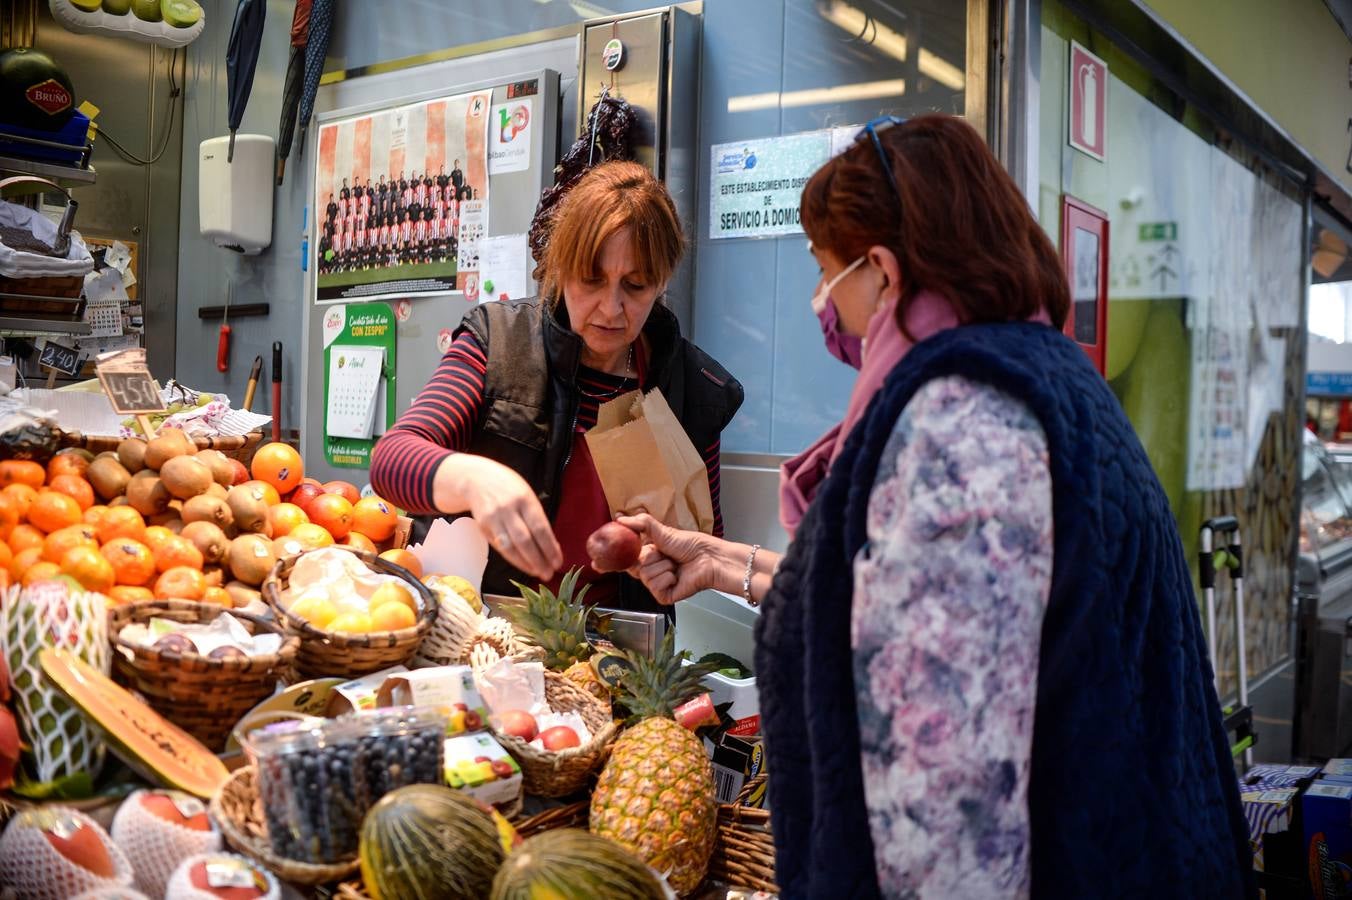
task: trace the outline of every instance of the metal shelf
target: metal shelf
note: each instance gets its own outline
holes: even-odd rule
[[[88,322],[4,315],[0,312],[0,332],[13,333],[27,333],[89,335],[92,329]]]
[[[34,175],[52,180],[64,187],[71,187],[95,183],[96,178],[95,169],[91,166],[84,168],[10,156],[0,155],[0,170]]]

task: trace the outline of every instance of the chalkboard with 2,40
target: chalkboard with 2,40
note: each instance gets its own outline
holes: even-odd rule
[[[78,374],[82,366],[81,354],[78,350],[61,345],[49,340],[44,346],[39,361],[39,365],[70,375]]]

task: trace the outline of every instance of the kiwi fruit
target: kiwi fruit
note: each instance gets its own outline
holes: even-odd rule
[[[169,509],[168,503],[172,498],[167,489],[157,476],[139,473],[127,482],[126,495],[131,506],[147,518],[162,514]]]
[[[220,499],[224,501],[228,496],[228,488],[214,481],[208,488],[204,495]]]
[[[219,588],[223,584],[224,578],[224,569],[220,566],[206,566],[203,571],[204,573],[204,580],[209,588],[214,587]],[[228,541],[225,549],[228,554]]]
[[[115,497],[106,504],[110,507],[129,505],[128,498],[124,495]]]
[[[171,458],[195,453],[195,447],[181,430],[172,428],[166,428],[155,438],[150,441],[147,445],[144,457],[144,462],[147,467],[157,471]]]
[[[271,530],[267,514],[268,506],[264,493],[258,486],[240,485],[230,489],[226,500],[233,515],[234,523],[241,531],[258,533]]]
[[[113,451],[103,451],[96,455],[91,461],[103,458],[108,458],[117,459],[117,454]]]
[[[180,534],[194,544],[202,555],[206,564],[215,564],[221,562],[229,551],[230,541],[220,527],[212,521],[199,521],[186,522]]]
[[[169,458],[160,468],[159,475],[171,495],[180,500],[186,500],[204,494],[214,482],[212,471],[207,464],[201,461],[193,454]]]
[[[226,488],[233,486],[234,474],[234,469],[228,457],[218,450],[210,449],[199,451],[197,458],[208,466],[216,483]]]
[[[118,446],[116,454],[122,466],[130,473],[137,473],[146,467],[145,459],[147,450],[147,442],[138,438],[130,438],[121,442]]]
[[[234,518],[231,508],[225,500],[207,495],[203,495],[189,499],[184,502],[181,515],[185,523],[208,522],[223,530],[233,524]]]
[[[172,510],[168,510],[163,513],[147,517],[146,521],[148,525],[157,525],[166,528],[176,534],[180,533],[185,524],[176,511]]]
[[[233,580],[225,584],[224,589],[230,596],[234,608],[241,608],[256,602],[261,602],[261,594],[257,589],[237,580]]]
[[[260,585],[270,572],[276,561],[269,538],[259,534],[246,534],[236,538],[231,542],[228,557],[230,571],[237,580],[253,586]]]
[[[131,473],[115,458],[94,459],[84,475],[102,500],[110,501],[126,493],[131,479]]]

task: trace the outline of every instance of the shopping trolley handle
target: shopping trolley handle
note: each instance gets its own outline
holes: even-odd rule
[[[1239,528],[1238,518],[1232,515],[1216,517],[1204,521],[1201,526],[1201,530],[1208,530],[1214,533],[1219,534],[1234,532],[1238,532]]]

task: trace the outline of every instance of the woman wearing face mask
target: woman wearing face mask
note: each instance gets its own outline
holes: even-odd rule
[[[541,301],[480,304],[466,315],[436,373],[418,398],[374,448],[371,475],[374,490],[407,510],[426,515],[471,513],[493,548],[483,584],[486,592],[515,593],[510,580],[557,582],[571,566],[586,566],[585,539],[611,516],[582,433],[594,425],[599,405],[628,391],[659,388],[706,462],[715,515],[715,534],[723,528],[718,500],[720,434],[743,401],[742,386],[712,358],[681,337],[677,319],[660,301],[684,250],[683,232],[668,192],[643,166],[626,161],[599,165],[576,184],[560,207],[546,254]],[[593,584],[586,600],[634,609],[661,610],[638,581],[624,574],[601,576],[586,568],[578,584]]]
[[[826,331],[862,339],[861,370],[842,423],[784,469],[781,514],[795,538],[783,559],[760,549],[666,528],[644,516],[621,520],[646,536],[638,573],[658,599],[669,603],[711,586],[764,605],[757,626],[756,667],[774,816],[777,876],[784,897],[1234,897],[1253,894],[1247,833],[1189,575],[1168,502],[1120,406],[1081,350],[1061,334],[1070,303],[1060,261],[1016,186],[972,128],[956,117],[871,122],[851,148],[821,168],[803,189],[802,220],[823,275],[817,301]]]

